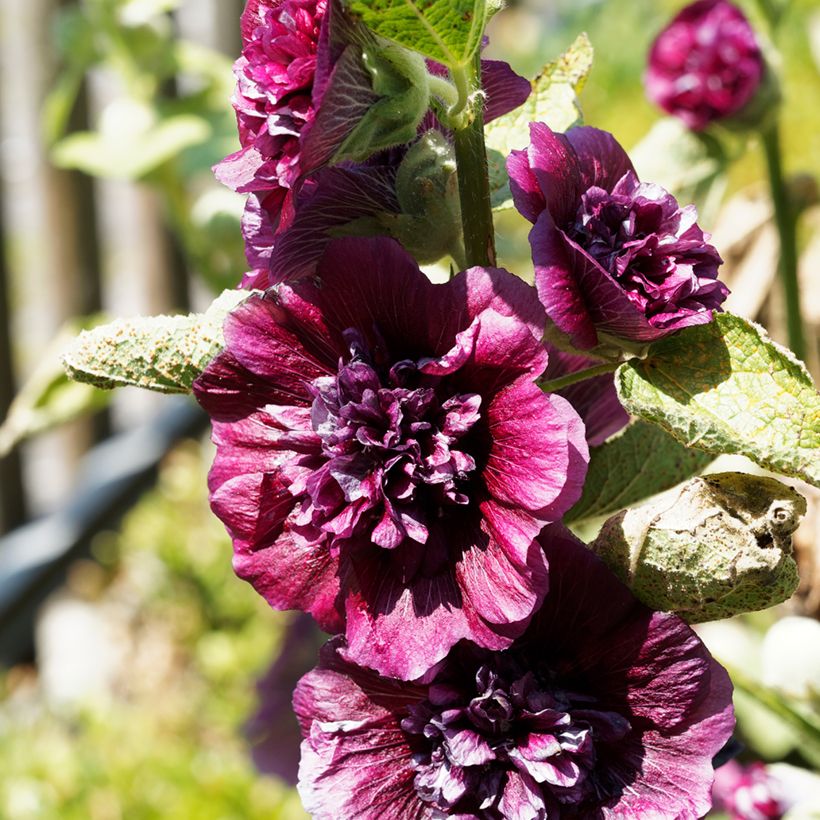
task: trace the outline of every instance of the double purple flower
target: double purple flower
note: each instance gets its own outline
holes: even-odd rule
[[[565,399],[543,393],[535,383],[548,363],[541,341],[545,319],[533,289],[504,270],[472,268],[443,285],[433,285],[394,241],[349,239],[333,242],[319,264],[316,278],[278,286],[264,297],[253,296],[229,316],[225,326],[226,347],[194,384],[196,396],[212,417],[217,456],[210,476],[211,505],[233,535],[236,570],[276,607],[308,610],[328,632],[345,631],[348,657],[388,675],[409,680],[423,674],[463,638],[489,649],[504,649],[522,632],[547,591],[547,562],[535,539],[545,524],[558,520],[580,495],[588,457],[583,422]]]
[[[295,690],[294,704],[304,737],[299,787],[305,807],[316,820],[404,820],[448,817],[477,820],[540,820],[562,817],[638,820],[649,818],[701,818],[709,808],[713,758],[732,733],[731,685],[725,671],[714,661],[692,630],[676,616],[653,612],[641,605],[598,559],[569,534],[553,526],[540,539],[550,565],[551,591],[525,632],[504,652],[492,652],[462,643],[417,683],[389,680],[348,661],[342,640],[331,641],[322,653],[319,667],[304,677]]]
[[[699,0],[682,9],[658,36],[651,48],[645,79],[647,95],[663,110],[681,119],[692,129],[701,130],[713,123],[740,113],[752,100],[759,88],[766,72],[765,62],[754,31],[741,9],[726,0]]]
[[[535,225],[530,234],[538,295],[551,321],[578,349],[589,349],[606,342],[649,343],[687,326],[709,322],[729,291],[716,277],[721,258],[697,224],[695,206],[680,207],[674,197],[659,186],[639,181],[629,158],[611,134],[589,127],[572,128],[565,134],[556,133],[542,123],[530,125],[531,145],[524,151],[512,151],[507,163],[516,208]]]

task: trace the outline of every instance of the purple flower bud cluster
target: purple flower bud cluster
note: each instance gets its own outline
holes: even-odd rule
[[[501,268],[470,267],[435,285],[405,248],[373,227],[379,218],[400,216],[394,177],[409,147],[401,144],[362,163],[323,167],[338,133],[322,117],[342,100],[333,79],[357,69],[355,43],[343,40],[353,23],[335,0],[247,0],[235,99],[242,149],[218,167],[220,179],[250,194],[244,227],[254,293],[225,320],[225,348],[197,379],[193,392],[212,420],[216,456],[209,478],[212,507],[232,535],[235,571],[274,607],[308,612],[332,637],[315,668],[297,686],[293,702],[303,737],[298,788],[314,818],[529,820],[552,818],[698,818],[709,809],[714,757],[732,732],[731,686],[725,673],[682,619],[646,609],[561,522],[583,490],[591,450],[629,422],[608,374],[551,392],[541,386],[713,317],[728,293],[716,277],[721,258],[697,224],[695,211],[656,185],[639,181],[628,157],[611,135],[585,126],[560,134],[533,122],[529,148],[510,154],[508,168],[515,205],[530,222],[535,287]],[[530,89],[505,63],[483,62],[489,117],[519,106]],[[257,737],[282,703],[281,685],[273,683],[272,705],[252,724]],[[452,141],[438,101],[418,130],[434,127]],[[268,770],[279,766],[266,739],[257,748]],[[353,222],[356,236],[335,236]],[[430,64],[440,83],[447,69]]]

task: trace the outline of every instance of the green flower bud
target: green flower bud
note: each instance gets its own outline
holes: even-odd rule
[[[627,510],[607,520],[592,547],[643,603],[658,610],[675,612],[692,624],[770,607],[791,597],[799,582],[797,567],[792,554],[791,536],[806,511],[805,499],[786,485],[771,478],[735,473],[725,473],[696,478],[640,508]]]
[[[397,196],[402,212],[389,227],[389,231],[423,264],[437,261],[459,246],[462,226],[456,162],[451,146],[440,132],[432,130],[426,133],[411,147],[398,170],[396,184]]]

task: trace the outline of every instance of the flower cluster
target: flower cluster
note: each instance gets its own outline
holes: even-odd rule
[[[378,96],[362,87],[360,36],[346,38],[360,23],[333,0],[247,0],[235,102],[242,148],[218,167],[220,179],[250,195],[244,227],[254,291],[224,322],[225,346],[194,383],[195,396],[211,417],[216,455],[209,479],[212,507],[232,535],[235,568],[274,608],[301,610],[334,636],[322,650],[320,664],[297,684],[294,705],[303,738],[298,788],[315,818],[475,818],[697,818],[709,810],[714,758],[732,732],[731,686],[726,674],[680,617],[647,609],[561,522],[583,492],[591,450],[629,423],[610,372],[628,352],[690,326],[709,322],[728,293],[716,277],[721,258],[695,220],[698,214],[658,186],[640,181],[627,155],[611,135],[587,126],[556,134],[545,123],[531,123],[529,147],[511,154],[507,166],[516,207],[530,221],[535,287],[500,267],[468,265],[437,285],[418,266],[440,255],[423,245],[440,212],[462,219],[457,198],[434,211],[435,200],[456,185],[457,130],[471,118],[447,119],[445,96],[470,106],[482,99],[489,119],[521,105],[532,87],[503,63],[483,61],[484,94],[461,97],[445,66],[427,61],[428,113],[403,134],[412,139],[336,165],[326,149],[351,132],[361,108],[390,99],[383,82]],[[251,727],[259,759],[268,770],[292,771],[294,761],[279,755],[266,728],[282,705],[283,681],[299,664],[276,665],[264,685],[270,700]],[[367,61],[377,60],[380,40],[369,38]],[[397,45],[390,44],[392,65],[402,64]],[[408,177],[418,200],[406,205]],[[350,115],[333,120],[347,100]]]
[[[231,530],[237,552],[235,566],[275,607],[308,609],[330,632],[344,628],[352,656],[385,674],[413,678],[424,673],[464,637],[486,648],[503,649],[521,632],[546,592],[547,563],[533,540],[546,523],[557,521],[580,495],[588,456],[583,423],[566,399],[541,392],[535,383],[548,362],[541,340],[545,319],[532,289],[507,271],[473,268],[444,285],[433,285],[393,241],[346,239],[332,243],[317,269],[320,287],[311,279],[280,286],[264,297],[253,297],[230,316],[225,328],[226,348],[196,381],[195,394],[213,418],[217,457],[210,478],[213,508]]]

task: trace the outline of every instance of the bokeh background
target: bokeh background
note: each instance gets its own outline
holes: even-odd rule
[[[288,688],[312,656],[317,640],[303,622],[273,611],[231,572],[229,539],[208,509],[204,479],[211,456],[204,420],[191,403],[125,389],[113,395],[69,383],[60,375],[59,352],[75,331],[112,317],[202,309],[222,288],[235,286],[244,270],[239,223],[243,200],[213,182],[209,167],[235,148],[231,63],[239,53],[239,0],[0,0],[0,420],[0,579],[0,819],[117,820],[121,818],[302,818],[291,786],[296,739],[287,710]],[[679,134],[644,98],[641,78],[650,41],[682,2],[663,0],[529,0],[513,3],[492,22],[490,50],[530,77],[586,30],[596,50],[595,65],[581,97],[586,122],[611,131],[631,149],[646,177],[685,189]],[[786,761],[808,771],[820,765],[820,493],[799,485],[809,499],[809,514],[796,539],[803,581],[796,597],[775,610],[706,627],[703,633],[718,657],[745,672],[737,699],[744,760]],[[782,0],[786,10],[776,41],[783,60],[783,141],[792,194],[800,206],[801,283],[811,368],[817,378],[820,301],[820,0]],[[763,155],[754,139],[734,138],[729,176],[699,193],[703,227],[713,232],[733,294],[729,309],[762,322],[777,340],[786,341],[783,302],[776,277],[776,240],[766,193]],[[530,267],[524,220],[509,212],[499,222],[501,260],[525,277]],[[275,660],[277,665],[261,686],[267,709],[260,720],[257,683]],[[755,0],[742,0],[743,9],[764,29]]]

